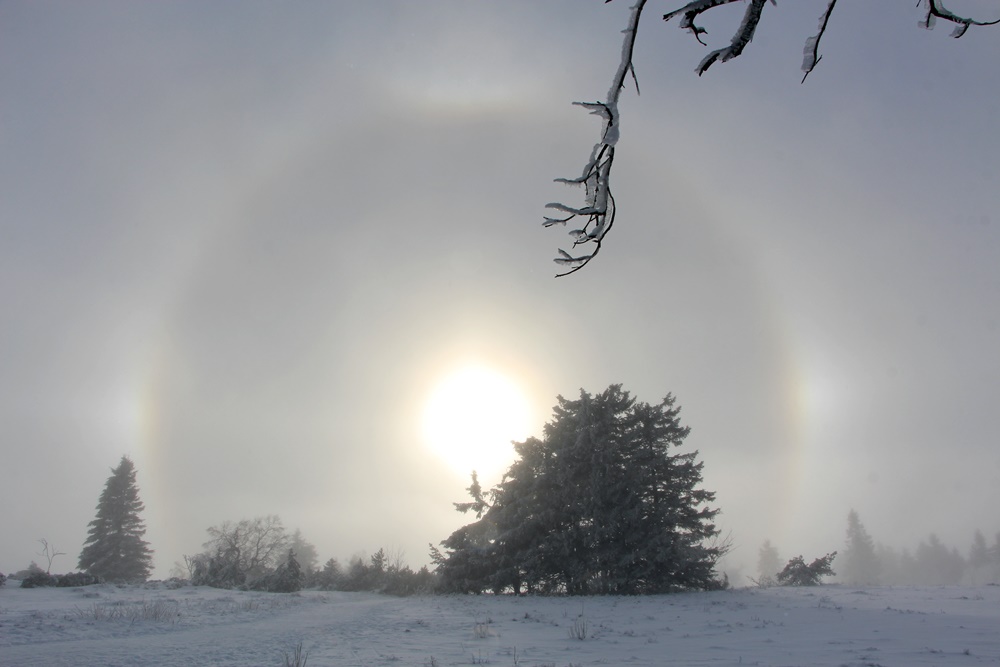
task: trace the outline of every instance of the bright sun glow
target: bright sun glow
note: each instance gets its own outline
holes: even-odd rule
[[[423,430],[424,440],[431,450],[460,475],[467,476],[475,469],[482,478],[490,479],[499,476],[514,459],[511,440],[522,440],[527,437],[529,426],[529,407],[523,392],[507,377],[486,367],[470,366],[457,371],[446,377],[435,387],[426,404],[423,415]]]

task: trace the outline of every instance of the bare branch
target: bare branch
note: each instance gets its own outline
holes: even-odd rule
[[[610,187],[610,175],[619,134],[618,102],[627,77],[631,75],[638,91],[638,83],[632,63],[635,42],[640,18],[646,0],[637,0],[631,9],[628,25],[625,29],[620,62],[604,102],[579,102],[573,103],[589,110],[591,114],[600,116],[604,121],[601,139],[595,146],[580,176],[572,179],[560,178],[555,181],[573,185],[585,185],[585,201],[583,207],[576,207],[557,202],[547,204],[546,208],[569,214],[565,217],[545,217],[543,226],[564,225],[578,216],[587,218],[583,226],[570,232],[574,247],[585,244],[593,244],[594,250],[588,254],[575,256],[559,248],[560,256],[553,261],[562,266],[573,266],[570,270],[556,275],[560,277],[577,271],[591,261],[600,251],[603,239],[613,225],[615,212],[614,202]]]
[[[942,3],[942,0],[920,0],[927,3],[927,14],[924,20],[920,22],[921,27],[928,29],[933,29],[936,17],[957,24],[951,35],[953,38],[960,38],[966,33],[969,27],[973,25],[980,26],[995,25],[1000,24],[1000,19],[992,21],[980,21],[969,18],[960,17],[945,8]]]
[[[802,66],[804,73],[801,83],[804,83],[806,79],[822,58],[818,52],[819,43],[827,28],[830,17],[838,0],[830,0],[827,8],[820,20],[819,27],[817,34],[807,39],[804,49],[804,58]]]

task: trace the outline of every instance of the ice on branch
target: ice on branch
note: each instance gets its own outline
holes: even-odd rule
[[[620,95],[629,74],[635,79],[632,58],[639,20],[646,0],[639,0],[631,7],[628,25],[623,32],[624,36],[620,63],[604,102],[574,102],[604,120],[600,141],[594,147],[581,175],[576,178],[558,178],[556,182],[572,185],[585,185],[585,199],[583,207],[575,207],[557,202],[548,204],[546,208],[566,213],[567,217],[545,217],[543,223],[545,227],[563,225],[580,216],[586,220],[582,228],[575,229],[570,232],[574,247],[586,244],[593,244],[593,252],[575,257],[562,249],[558,249],[559,255],[554,261],[561,266],[573,267],[557,276],[567,275],[582,268],[599,253],[604,238],[613,225],[615,213],[614,199],[611,193],[610,178],[617,143],[620,137],[618,103]]]
[[[950,36],[955,38],[959,38],[963,36],[972,25],[981,26],[995,25],[1000,24],[1000,19],[989,21],[980,21],[956,15],[944,7],[942,0],[924,0],[927,9],[927,13],[924,19],[920,22],[920,26],[927,29],[933,29],[937,18],[957,24]]]
[[[696,69],[699,77],[716,61],[726,62],[740,55],[753,38],[756,28],[759,23],[764,5],[767,0],[751,0],[744,15],[743,21],[732,39],[729,47],[724,48],[713,51],[704,58]]]
[[[729,46],[712,51],[698,65],[696,71],[700,76],[713,64],[718,61],[725,62],[739,56],[752,40],[757,26],[760,22],[763,6],[768,0],[750,0],[742,22],[733,37]],[[694,22],[705,12],[738,1],[734,0],[694,0],[686,5],[663,16],[664,22],[680,16],[679,27],[690,32],[700,44],[707,45],[701,36],[707,34],[707,30]],[[922,0],[926,8],[926,17],[919,23],[922,27],[932,29],[937,18],[957,24],[951,35],[957,38],[963,36],[970,26],[997,25],[1000,20],[982,21],[959,16],[944,7],[943,0]],[[821,17],[818,32],[806,40],[802,68],[804,75],[802,81],[811,73],[821,59],[817,50],[838,0],[829,0],[826,10]],[[777,5],[776,0],[770,0],[772,4]]]
[[[822,58],[818,53],[819,43],[826,30],[831,15],[838,0],[830,0],[827,8],[820,20],[817,34],[812,36],[807,39],[804,49],[804,58],[802,66],[802,70],[804,74],[801,82],[804,84],[805,80]]]
[[[615,220],[615,201],[611,192],[610,177],[620,133],[619,98],[630,74],[639,91],[633,63],[633,55],[639,22],[646,0],[637,0],[631,7],[627,26],[623,31],[621,58],[605,101],[575,103],[603,120],[603,129],[579,177],[555,179],[559,183],[584,186],[584,205],[577,207],[558,202],[547,204],[547,208],[558,211],[563,217],[544,217],[543,227],[563,226],[578,217],[586,221],[581,228],[578,224],[569,233],[573,247],[588,244],[593,244],[591,253],[574,256],[561,248],[554,262],[570,269],[556,276],[565,276],[582,268],[597,255]],[[746,3],[743,19],[727,46],[712,51],[702,59],[696,70],[699,77],[716,62],[725,62],[740,56],[752,41],[767,0],[692,0],[680,8],[663,15],[664,22],[680,16],[679,27],[690,32],[700,44],[708,46],[702,38],[708,31],[696,23],[700,16],[709,11],[738,1]],[[920,25],[930,30],[938,19],[956,24],[951,36],[962,37],[971,26],[1000,25],[1000,19],[984,21],[959,16],[944,7],[943,0],[921,0],[927,12]],[[806,40],[802,61],[803,83],[820,61],[819,47],[838,0],[827,0],[826,9],[820,18],[817,32]],[[776,0],[769,1],[777,7]]]

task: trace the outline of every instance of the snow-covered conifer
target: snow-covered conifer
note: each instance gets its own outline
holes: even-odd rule
[[[147,580],[152,567],[152,551],[146,541],[142,539],[145,533],[144,523],[139,516],[144,507],[139,497],[134,464],[127,456],[123,456],[119,464],[112,472],[99,499],[96,518],[89,524],[88,536],[79,558],[79,568],[106,581],[123,582],[141,582]]]
[[[617,384],[594,396],[582,390],[578,400],[559,398],[551,421],[544,427],[542,439],[530,438],[514,445],[518,458],[490,494],[492,501],[478,520],[458,530],[442,543],[448,553],[436,559],[442,583],[447,590],[579,594],[629,594],[705,588],[717,585],[714,565],[726,548],[714,542],[718,532],[712,520],[718,511],[707,506],[715,495],[700,488],[702,463],[696,462],[697,452],[674,453],[690,431],[679,423],[679,411],[671,395],[656,405],[638,402]]]
[[[842,564],[838,564],[844,582],[855,585],[872,585],[880,583],[880,564],[876,551],[874,541],[860,521],[858,513],[853,509],[849,512],[845,547],[842,557]]]

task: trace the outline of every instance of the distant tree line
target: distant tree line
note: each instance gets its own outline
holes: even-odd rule
[[[852,509],[849,513],[844,553],[843,582],[856,585],[898,585],[911,584],[934,585],[977,585],[1000,582],[1000,532],[996,535],[992,545],[988,545],[982,531],[974,531],[968,551],[964,554],[954,547],[946,546],[933,532],[913,549],[897,549],[875,542],[862,523],[857,512]]]
[[[714,493],[701,489],[701,467],[696,451],[677,453],[688,434],[671,394],[656,406],[637,401],[617,384],[595,396],[582,390],[577,401],[558,397],[552,420],[543,427],[543,436],[514,444],[517,457],[496,487],[484,492],[473,471],[469,502],[454,503],[457,510],[477,517],[431,550],[434,571],[425,566],[414,572],[399,554],[380,549],[371,556],[357,555],[343,565],[331,557],[320,567],[317,550],[298,530],[288,533],[279,517],[272,515],[211,526],[203,550],[175,566],[174,573],[196,585],[287,593],[306,588],[406,595],[432,592],[566,594],[642,594],[725,587],[729,582],[716,571],[717,560],[729,550],[715,525]],[[767,539],[758,552],[757,585],[816,585],[829,576],[849,585],[978,585],[1000,582],[1000,532],[990,545],[978,529],[965,555],[932,534],[913,549],[897,550],[874,541],[854,509],[848,513],[845,548],[807,562],[799,555],[782,564],[776,547]],[[24,587],[86,585],[100,582],[139,583],[149,578],[153,552],[146,540],[134,463],[124,455],[105,483],[78,562],[81,572],[51,574],[53,560],[64,553],[42,538],[44,569],[33,561],[27,569],[9,575]],[[0,587],[9,579],[0,573]]]
[[[1000,532],[996,535],[992,544],[988,544],[982,531],[975,530],[968,552],[964,554],[954,547],[947,547],[933,532],[913,549],[897,549],[876,542],[864,526],[857,511],[852,509],[848,512],[845,546],[836,559],[839,582],[859,586],[888,585],[981,585],[989,583],[1000,583]],[[760,585],[783,584],[778,575],[779,553],[769,540],[765,540],[758,553],[757,578],[751,580]]]
[[[402,562],[401,553],[391,557],[383,548],[368,558],[361,556],[354,556],[344,569],[335,558],[329,559],[324,565],[310,580],[310,585],[321,590],[358,591],[370,591],[400,596],[431,593],[437,590],[438,577],[425,566],[415,571]]]

